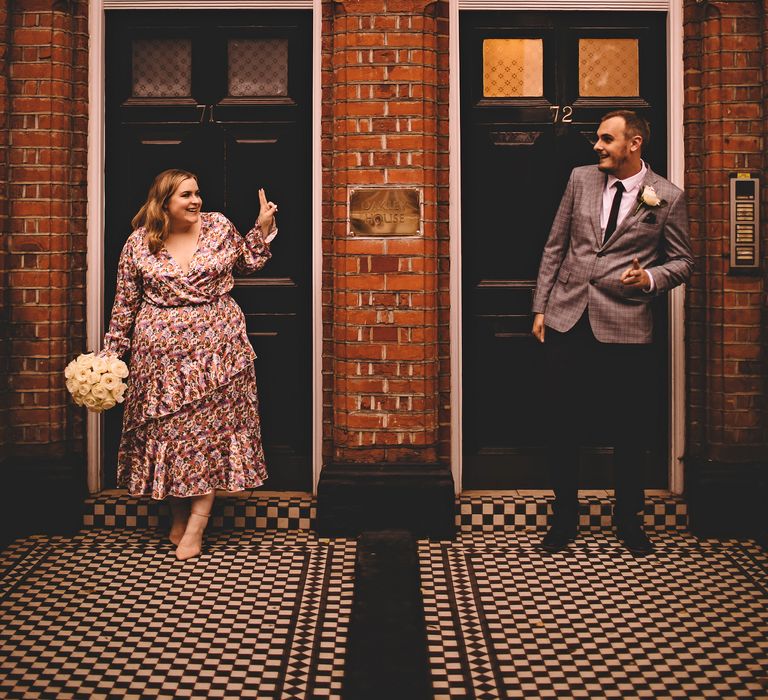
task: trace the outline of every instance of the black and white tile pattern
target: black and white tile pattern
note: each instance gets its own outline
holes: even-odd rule
[[[298,493],[287,494],[254,490],[237,494],[218,494],[209,526],[212,530],[220,529],[261,530],[267,529],[292,530],[310,530],[314,524],[316,509],[315,501],[310,494]],[[82,526],[86,528],[167,528],[170,522],[167,504],[147,498],[133,498],[121,489],[99,493],[85,500]]]
[[[113,697],[282,698],[340,698],[344,655],[353,588],[355,542],[347,540],[322,540],[307,532],[226,532],[208,538],[203,555],[187,562],[176,561],[172,546],[155,533],[136,530],[90,530],[74,538],[31,537],[14,543],[0,558],[0,698],[102,698]]]
[[[217,498],[210,525],[214,529],[258,529],[305,530],[314,528],[317,501],[309,494],[295,493],[289,494],[255,490],[247,493],[222,495]],[[552,492],[533,492],[517,491],[477,493],[470,491],[461,495],[456,501],[456,523],[458,530],[489,531],[545,528],[551,514]],[[121,489],[98,494],[86,500],[82,525],[87,528],[168,528],[169,522],[167,506],[161,502],[130,497]],[[648,494],[646,499],[645,524],[647,528],[658,529],[683,528],[687,526],[687,505],[681,498],[660,492]],[[610,492],[582,492],[580,520],[582,528],[601,529],[611,524],[613,498]]]
[[[202,557],[178,563],[162,531],[148,527],[167,524],[157,505],[113,492],[91,500],[92,525],[74,537],[28,537],[0,553],[0,698],[341,698],[348,622],[353,598],[355,542],[319,538],[296,524],[309,525],[314,517],[314,500],[302,494],[223,499]],[[454,541],[418,543],[434,698],[472,698],[768,698],[768,553],[753,542],[700,540],[687,533],[685,502],[663,494],[650,495],[644,519],[657,548],[653,555],[636,559],[620,545],[611,527],[609,494],[583,494],[580,537],[564,551],[553,555],[536,548],[548,520],[552,498],[540,493],[467,494],[458,499],[459,537]]]
[[[533,492],[488,492],[479,494],[471,492],[463,493],[457,503],[457,527],[462,531],[496,532],[522,529],[531,530],[545,529],[552,512],[553,494],[545,491]],[[665,530],[672,528],[685,528],[687,524],[687,505],[682,498],[661,492],[647,493],[644,517],[645,527],[650,529]],[[596,492],[581,492],[580,497],[580,528],[598,530],[610,526],[612,521],[613,496],[610,491]]]
[[[421,570],[435,698],[698,698],[768,698],[768,554],[752,542],[701,541],[682,531],[653,535],[658,550],[651,556],[637,559],[624,550],[610,530],[582,533],[577,541],[561,553],[549,555],[536,548],[541,532],[465,532],[454,542],[420,542]]]

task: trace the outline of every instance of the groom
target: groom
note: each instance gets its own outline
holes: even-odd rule
[[[574,168],[543,252],[533,304],[533,334],[544,346],[546,355],[549,426],[549,459],[555,493],[553,522],[541,544],[546,551],[559,551],[576,537],[578,524],[578,451],[588,425],[602,427],[614,446],[615,494],[614,521],[619,539],[635,554],[649,554],[654,548],[642,528],[644,454],[649,426],[646,396],[653,384],[651,363],[652,321],[650,301],[689,279],[693,265],[683,191],[653,172],[642,159],[642,148],[649,143],[650,131],[647,121],[632,111],[624,110],[607,113],[599,124],[595,148],[599,164]],[[586,415],[586,400],[597,394],[599,407]]]

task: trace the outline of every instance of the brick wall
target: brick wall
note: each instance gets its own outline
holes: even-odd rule
[[[699,3],[687,0],[685,6],[685,113],[686,187],[689,199],[692,236],[696,258],[696,270],[687,291],[688,418],[688,453],[694,457],[725,462],[741,462],[765,459],[768,434],[765,399],[766,391],[766,317],[765,278],[768,256],[765,221],[768,204],[766,176],[766,74],[768,1],[762,0]],[[752,275],[729,274],[729,241],[728,174],[737,170],[759,172],[763,178],[762,272]]]
[[[324,460],[412,462],[448,460],[450,432],[448,322],[447,2],[429,3],[419,0],[351,0],[323,3],[323,224]],[[0,1],[0,288],[3,331],[0,341],[0,457],[24,454],[49,456],[82,449],[82,414],[71,409],[60,380],[65,361],[84,347],[85,201],[86,197],[87,1],[56,2],[33,0]],[[759,275],[733,275],[728,272],[728,173],[741,168],[766,174],[768,27],[768,0],[701,3],[685,0],[686,178],[697,267],[687,292],[688,454],[724,461],[764,460],[768,441],[766,406],[766,264]],[[403,185],[421,188],[424,202],[423,237],[357,240],[348,235],[347,197],[351,186]],[[768,213],[768,187],[764,176],[763,221]],[[768,253],[763,224],[763,257]]]
[[[447,3],[429,3],[418,0],[352,0],[324,3],[323,36],[324,373],[324,458],[339,462],[432,462],[447,458],[450,415],[448,390],[447,79]],[[356,238],[349,236],[347,205],[349,188],[366,185],[419,187],[423,193],[422,236],[410,238]]]
[[[0,213],[3,230],[3,266],[2,289],[7,334],[0,361],[7,370],[7,394],[3,397],[5,429],[0,434],[5,457],[26,456],[54,458],[82,450],[82,415],[71,408],[62,381],[63,366],[84,344],[86,220],[87,0],[56,3],[33,0],[15,0],[0,35],[0,49],[5,55],[5,81],[0,89],[0,114],[4,120],[4,160],[0,160],[0,182],[7,187],[7,205]]]
[[[8,57],[9,49],[9,0],[0,0],[0,233],[2,237],[0,244],[0,462],[6,458],[9,448],[9,414],[8,407],[10,402],[8,382],[8,364],[9,346],[7,338],[8,326],[7,262],[8,190],[8,151],[9,103],[8,99],[9,83]]]

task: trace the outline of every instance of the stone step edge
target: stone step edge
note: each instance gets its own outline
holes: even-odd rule
[[[270,492],[260,491],[248,495],[228,494],[218,497],[211,523],[213,529],[262,529],[312,530],[316,516],[316,500],[311,494],[303,492]],[[456,500],[456,525],[459,531],[540,530],[547,527],[552,499],[551,492],[465,492]],[[113,490],[96,494],[86,499],[84,505],[83,524],[84,528],[145,528],[168,527],[167,505],[149,500],[130,497],[125,491]],[[681,497],[665,492],[653,492],[646,497],[645,526],[651,529],[685,529],[688,523],[687,504]],[[580,528],[603,529],[611,526],[612,495],[607,491],[581,492]]]

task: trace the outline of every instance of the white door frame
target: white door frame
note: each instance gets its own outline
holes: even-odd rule
[[[321,304],[322,262],[322,229],[321,112],[321,0],[89,0],[89,84],[87,250],[86,304],[87,348],[100,349],[104,333],[104,253],[103,248],[105,196],[105,10],[255,9],[264,10],[309,9],[313,10],[312,97],[312,144],[311,149],[312,171],[312,206],[311,211],[312,241],[312,446],[313,492],[316,492],[322,461],[322,308]],[[100,415],[88,412],[87,421],[87,477],[89,492],[94,493],[102,489],[102,449],[104,422]]]
[[[462,349],[461,345],[462,317],[461,268],[460,91],[459,12],[475,10],[558,11],[667,11],[667,87],[668,169],[670,180],[682,188],[684,182],[683,91],[683,21],[682,0],[450,0],[449,37],[450,46],[449,65],[450,78],[449,93],[449,179],[450,289],[451,424],[451,465],[456,492],[461,493],[463,448],[462,441]],[[683,457],[685,440],[684,288],[680,287],[669,293],[669,348],[670,384],[668,397],[669,405],[669,450],[667,454],[670,491],[678,494],[683,492]]]

